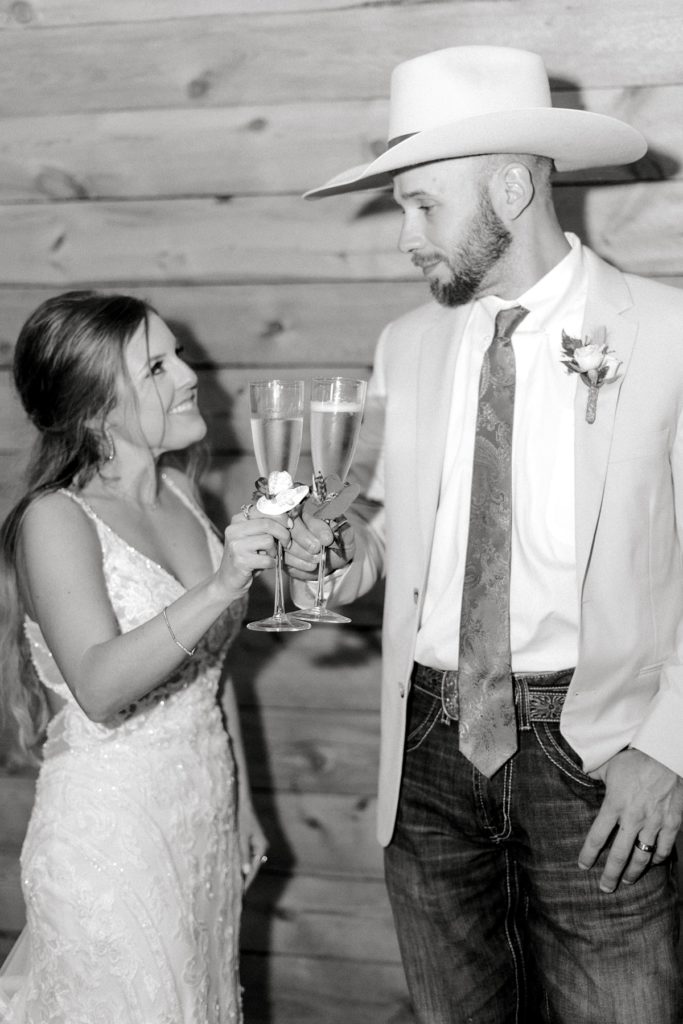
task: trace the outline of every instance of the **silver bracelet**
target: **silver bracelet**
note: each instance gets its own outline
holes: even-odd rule
[[[169,634],[176,645],[188,656],[193,656],[196,651],[196,647],[189,649],[183,645],[181,641],[176,636],[171,626],[167,616],[167,607],[164,607],[162,612]]]

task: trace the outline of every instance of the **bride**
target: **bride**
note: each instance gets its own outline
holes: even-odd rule
[[[13,1024],[217,1024],[242,1021],[238,967],[240,898],[264,854],[265,842],[250,801],[234,696],[226,685],[222,711],[217,698],[226,650],[241,624],[253,572],[273,567],[276,540],[288,543],[289,531],[275,518],[234,516],[222,544],[198,503],[192,473],[192,453],[207,431],[197,406],[197,377],[182,359],[173,334],[152,308],[134,297],[80,291],[48,299],[26,321],[15,348],[15,382],[24,407],[38,431],[25,494],[6,519],[1,534],[5,587],[0,699],[24,756],[32,756],[44,740],[35,802],[20,860],[27,924],[0,976],[0,1018]],[[184,453],[187,472],[171,464],[169,453]]]

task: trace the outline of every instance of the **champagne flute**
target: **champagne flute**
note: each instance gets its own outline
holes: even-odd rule
[[[303,430],[304,380],[270,380],[249,383],[252,437],[259,474],[267,478],[271,472],[287,472],[294,477],[299,459]],[[310,623],[285,612],[282,564],[283,553],[281,544],[278,540],[276,550],[274,611],[271,617],[246,624],[248,629],[269,632],[298,631],[310,628]]]
[[[366,381],[339,377],[313,378],[311,391],[310,418],[311,444],[314,480],[320,475],[324,478],[335,474],[343,483],[347,477],[358,442],[365,400]],[[324,591],[324,575],[326,551],[322,548],[319,561],[315,604],[312,608],[297,611],[297,615],[311,622],[334,624],[347,623],[352,620],[344,615],[327,609]]]

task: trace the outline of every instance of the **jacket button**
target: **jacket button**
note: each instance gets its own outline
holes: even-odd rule
[[[413,599],[415,604],[417,604],[419,599],[419,591],[416,587],[413,591]]]
[[[400,680],[398,684],[399,692],[402,699],[405,695],[405,686],[403,682]]]

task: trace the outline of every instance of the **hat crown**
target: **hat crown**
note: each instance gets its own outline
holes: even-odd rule
[[[395,140],[407,135],[451,124],[480,115],[552,106],[549,83],[542,57],[527,51],[504,47],[478,46],[463,46],[438,50],[401,63],[394,69],[391,79],[388,140]]]

